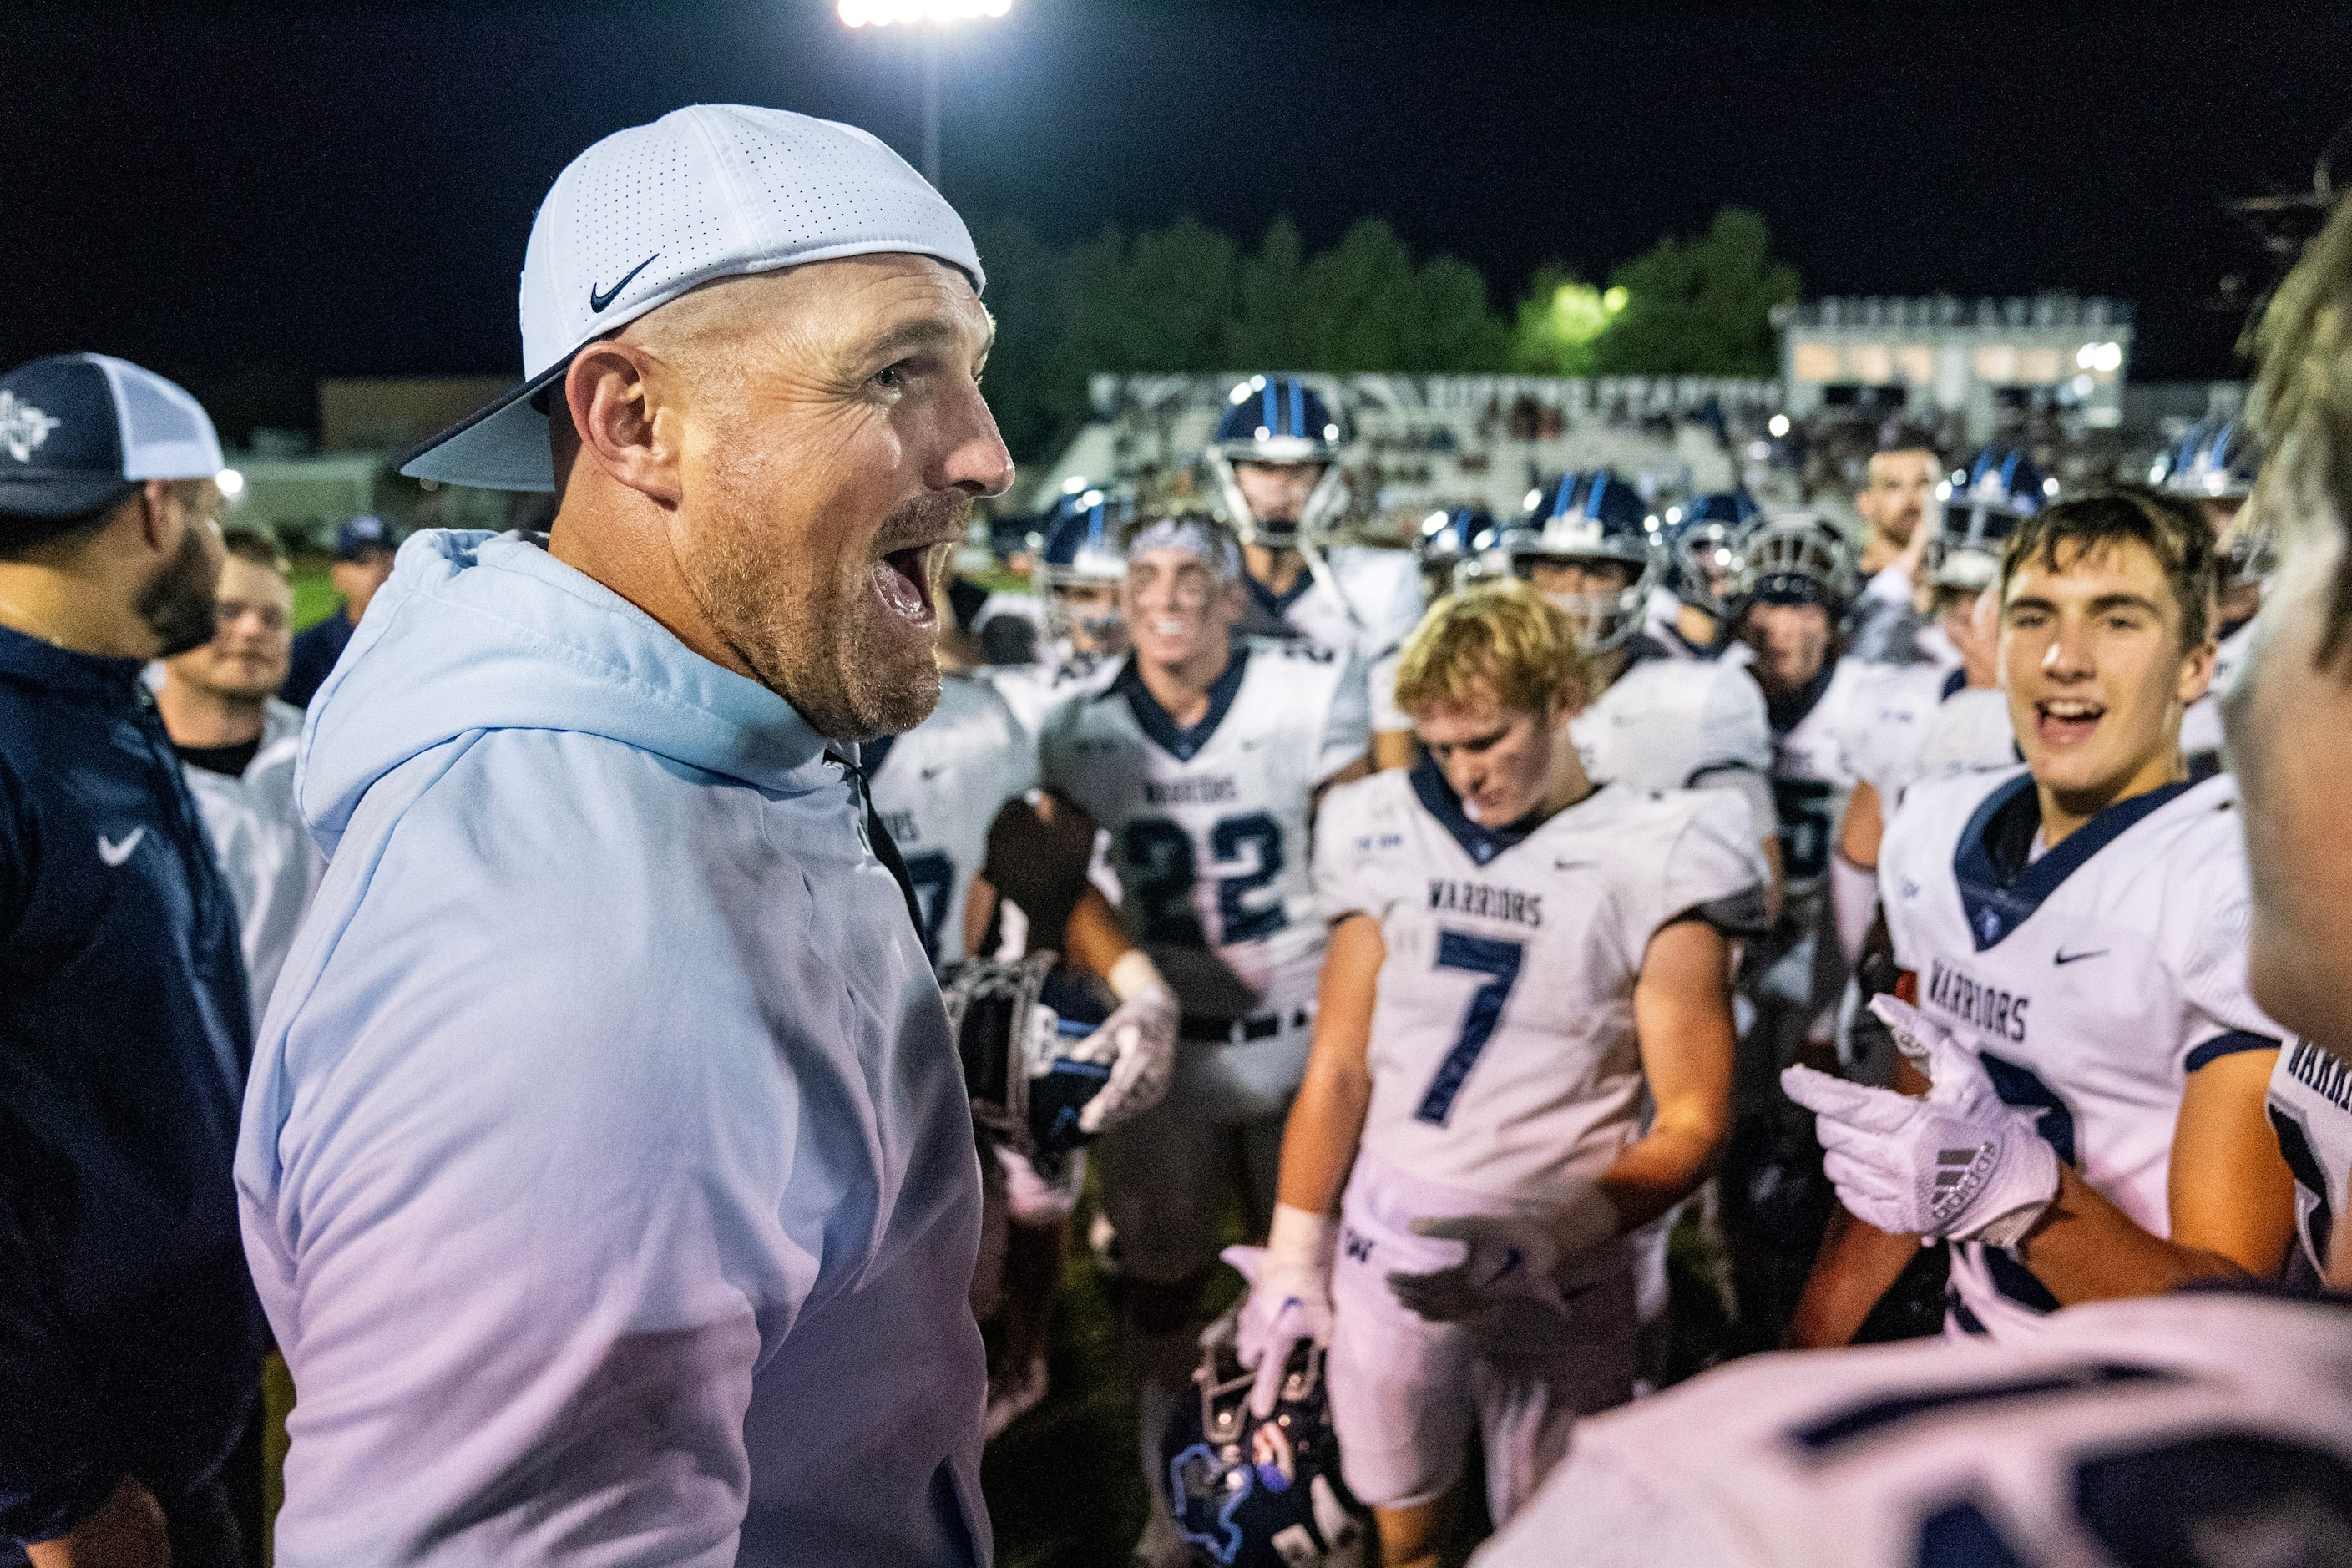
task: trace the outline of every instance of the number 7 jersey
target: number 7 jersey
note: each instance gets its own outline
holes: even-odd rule
[[[1364,680],[1344,658],[1315,644],[1239,642],[1199,724],[1180,728],[1146,689],[1129,657],[1104,689],[1069,701],[1049,720],[1040,745],[1045,786],[1081,805],[1107,832],[1129,929],[1166,977],[1189,1018],[1235,1020],[1311,1006],[1325,936],[1309,879],[1309,821],[1314,791],[1364,753],[1369,739]]]
[[[1647,1098],[1635,1026],[1633,995],[1652,937],[1666,924],[1694,913],[1738,936],[1760,926],[1765,868],[1745,801],[1719,789],[1646,793],[1610,784],[1525,833],[1469,823],[1438,770],[1425,761],[1409,772],[1388,772],[1333,792],[1320,821],[1316,878],[1327,915],[1360,912],[1379,921],[1386,946],[1367,1050],[1373,1089],[1360,1148],[1423,1181],[1506,1201],[1553,1201],[1605,1169],[1639,1134]]]

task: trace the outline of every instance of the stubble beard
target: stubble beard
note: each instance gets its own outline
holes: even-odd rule
[[[911,730],[931,713],[941,693],[935,637],[909,638],[888,628],[870,580],[875,558],[866,552],[844,559],[831,581],[811,582],[782,535],[730,524],[698,557],[703,563],[701,590],[713,622],[761,683],[785,700],[819,735],[833,741],[863,742]],[[878,537],[885,547],[895,538],[923,531],[947,511],[958,520],[970,514],[970,499],[959,493],[924,497],[887,520]]]
[[[201,529],[193,523],[184,532],[181,548],[142,591],[135,605],[140,617],[161,645],[155,658],[169,658],[203,646],[215,638],[217,624],[215,595],[219,567],[207,551]]]

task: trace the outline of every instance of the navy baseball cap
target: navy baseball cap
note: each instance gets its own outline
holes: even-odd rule
[[[127,362],[96,353],[69,353],[37,359],[0,375],[0,516],[40,520],[78,518],[112,504],[146,479],[214,479],[226,467],[215,427],[198,402],[178,384]]]
[[[397,546],[391,527],[381,517],[372,514],[361,514],[352,518],[339,528],[336,538],[335,558],[341,562],[359,559],[373,552],[393,552]]]

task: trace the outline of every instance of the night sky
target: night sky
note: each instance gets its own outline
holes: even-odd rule
[[[2206,307],[2223,274],[2258,269],[2259,251],[2221,205],[2234,196],[2307,186],[2314,156],[2352,112],[2352,8],[2094,6],[1949,9],[1880,20],[1850,6],[1213,5],[1016,0],[1008,20],[961,26],[948,44],[945,188],[969,216],[1015,212],[1058,242],[1109,223],[1153,226],[1187,212],[1250,240],[1284,212],[1323,245],[1362,215],[1390,218],[1417,252],[1450,251],[1478,264],[1503,301],[1549,257],[1596,277],[1669,231],[1694,233],[1727,201],[1759,208],[1808,293],[2009,293],[2054,286],[2137,300],[2141,376],[2229,375],[2236,321]],[[518,372],[514,288],[533,205],[567,158],[599,136],[695,100],[761,102],[859,122],[917,155],[919,52],[903,29],[848,31],[821,0],[695,5],[184,6],[158,10],[0,4],[0,363],[83,346],[138,358],[210,394],[242,384],[260,418],[273,398],[299,420],[318,374]]]

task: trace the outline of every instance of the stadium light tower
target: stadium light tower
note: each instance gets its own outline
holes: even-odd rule
[[[853,28],[905,24],[919,27],[923,39],[922,169],[925,177],[936,189],[940,184],[940,36],[944,25],[960,20],[1003,17],[1010,9],[1011,0],[839,0],[838,13],[843,22]]]

